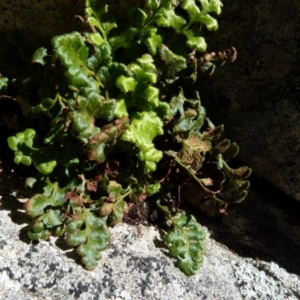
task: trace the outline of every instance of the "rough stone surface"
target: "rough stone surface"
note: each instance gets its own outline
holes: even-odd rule
[[[76,22],[75,15],[84,13],[84,0],[50,0],[46,1],[40,0],[0,0],[0,39],[8,35],[12,32],[18,31],[21,32],[24,37],[28,39],[45,38],[49,38],[55,35],[64,33],[79,28],[79,23]]]
[[[25,198],[22,189],[18,187],[22,181],[13,173],[2,173],[0,177],[0,192],[1,196],[0,213],[0,298],[5,300],[32,299],[94,299],[133,300],[148,299],[173,300],[216,299],[232,300],[247,299],[251,300],[260,299],[300,299],[300,236],[293,233],[299,232],[300,222],[292,214],[261,199],[252,191],[248,200],[236,207],[230,208],[228,215],[218,220],[198,216],[199,221],[207,233],[206,245],[207,253],[200,271],[194,276],[188,277],[175,268],[173,259],[164,254],[165,249],[161,247],[159,233],[154,227],[132,226],[122,223],[111,229],[112,237],[109,248],[102,253],[102,259],[94,271],[85,271],[78,262],[78,257],[59,240],[52,238],[48,242],[44,241],[37,243],[30,242],[25,233],[29,222],[22,209],[21,198]]]
[[[154,246],[153,239],[158,233],[152,228],[142,228],[143,237],[139,237],[136,228],[125,225],[118,225],[112,232],[112,241],[108,250],[103,253],[103,257],[95,271],[86,271],[73,260],[66,257],[62,250],[57,247],[53,239],[48,243],[43,241],[37,245],[25,244],[18,240],[18,228],[8,223],[4,224],[5,215],[1,214],[1,222],[2,232],[0,236],[1,241],[0,276],[1,299],[13,300],[20,299],[140,299],[204,299],[205,297],[221,299],[242,299],[238,287],[234,285],[235,280],[230,263],[234,256],[225,254],[227,251],[215,243],[209,243],[207,248],[211,251],[218,251],[220,256],[227,256],[225,260],[225,266],[220,265],[218,256],[212,256],[206,259],[202,270],[194,277],[188,278],[173,267],[173,261],[165,256],[162,251]]]
[[[279,187],[290,196],[300,200],[300,176],[298,171],[300,163],[299,153],[300,123],[300,79],[300,50],[299,46],[300,38],[300,8],[298,0],[263,0],[245,1],[223,0],[224,8],[219,20],[219,30],[208,36],[209,51],[215,51],[235,46],[238,52],[237,60],[229,66],[217,69],[210,82],[206,84],[207,97],[202,97],[204,104],[213,108],[207,110],[213,121],[218,124],[225,124],[228,136],[240,146],[240,157],[251,167],[255,173]],[[221,108],[214,110],[217,105]]]

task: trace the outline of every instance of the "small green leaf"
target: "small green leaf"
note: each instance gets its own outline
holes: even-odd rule
[[[101,33],[95,32],[97,33],[89,33],[89,32],[85,34],[88,40],[92,42],[94,44],[99,46],[103,45],[106,41],[105,40],[100,34]]]
[[[219,0],[199,0],[201,4],[202,8],[202,13],[205,14],[212,12],[217,14],[218,16],[221,12],[221,9],[223,5],[221,1]]]
[[[30,231],[29,230],[27,234],[28,236],[31,240],[48,240],[51,235],[51,232],[48,230],[43,230],[42,232],[38,233],[37,233]]]
[[[117,103],[116,104],[115,112],[114,113],[115,117],[119,118],[128,117],[128,113],[126,103],[124,99],[118,99]]]
[[[96,53],[89,57],[87,61],[87,66],[92,70],[96,73],[98,69],[103,66],[108,66],[112,61],[111,53],[111,49],[108,45],[104,44],[102,44],[96,48]]]
[[[154,11],[155,10],[156,10],[159,4],[160,3],[155,0],[145,0],[145,7],[146,7]]]
[[[48,212],[43,215],[38,219],[42,222],[43,222],[46,228],[50,228],[61,225],[63,223],[59,220],[59,216],[60,212],[59,210],[55,210],[49,209]]]
[[[18,134],[16,137],[14,136],[8,138],[8,145],[11,150],[16,151],[18,150],[18,143],[19,145]]]
[[[94,117],[98,118],[101,113],[101,107],[103,103],[104,99],[100,94],[93,90],[90,90],[86,92],[86,97],[81,97],[78,99],[78,103],[80,107],[80,111],[84,112],[93,117]]]
[[[114,99],[109,99],[103,101],[98,114],[96,116],[97,118],[101,118],[105,120],[110,121],[114,118],[116,106],[117,101]]]
[[[117,24],[115,23],[114,18],[110,18],[108,19],[104,22],[102,22],[102,27],[104,30],[107,35],[112,29],[117,28]]]
[[[163,41],[163,39],[161,35],[157,34],[158,29],[154,27],[150,27],[147,32],[143,38],[144,43],[147,47],[151,55],[155,55],[156,54],[158,45],[160,45]]]
[[[6,93],[8,86],[8,78],[5,77],[1,77],[0,75],[0,95],[2,95]]]
[[[42,47],[38,49],[37,49],[33,55],[32,60],[31,62],[34,63],[38,63],[42,65],[45,65],[46,61],[45,63],[45,58],[47,55],[47,49],[43,47]]]
[[[82,228],[79,228],[74,231],[69,233],[67,237],[67,243],[71,246],[77,246],[76,251],[82,258],[81,260],[87,270],[93,270],[96,266],[98,262],[101,258],[100,251],[106,250],[110,234],[105,223],[106,223],[107,217],[99,217],[94,214],[86,209],[82,213],[81,218],[84,222]]]
[[[218,29],[218,24],[217,20],[212,17],[211,16],[207,14],[208,15],[200,16],[199,21],[203,22],[202,23],[206,25],[207,29],[211,31],[212,30],[214,31]]]
[[[25,155],[21,152],[17,151],[15,154],[14,162],[17,164],[21,163],[27,166],[30,166],[32,162],[32,160],[30,156]]]
[[[84,112],[75,111],[70,113],[69,114],[69,118],[72,122],[72,128],[74,132],[74,134],[83,144],[87,143],[90,138],[94,135],[100,132],[100,128],[94,126],[95,118]]]
[[[112,63],[108,66],[104,66],[106,65],[100,67],[97,72],[97,76],[100,78],[101,82],[105,85],[107,89],[114,87],[115,87],[117,78],[121,76],[121,75],[126,76],[130,75],[129,74],[128,70],[126,65],[119,63]]]
[[[115,199],[119,196],[120,196],[122,190],[122,186],[115,181],[110,181],[107,187],[107,193],[108,193],[110,198]]]
[[[153,58],[148,54],[146,54],[136,60],[139,63],[134,63],[130,64],[128,68],[134,75],[134,76],[137,80],[139,82],[145,81],[149,83],[156,83],[157,79],[157,72],[156,67],[155,67]]]
[[[159,95],[159,91],[157,88],[150,86],[146,83],[141,83],[143,84],[139,84],[134,92],[133,97],[133,101],[135,102],[135,106],[136,106],[142,110],[147,111],[151,111],[155,108],[159,106],[160,102]]]
[[[184,0],[181,5],[181,7],[187,11],[189,15],[190,22],[192,23],[196,21],[199,21],[199,17],[201,16],[201,12],[200,9],[195,2],[195,0]]]
[[[167,27],[171,27],[176,31],[178,32],[181,28],[182,26],[186,24],[186,21],[181,17],[176,15],[173,9],[170,10],[170,9],[161,8],[155,19],[158,26]]]
[[[139,159],[146,162],[151,171],[154,171],[156,167],[155,163],[159,161],[163,156],[162,151],[156,150],[152,141],[158,135],[163,135],[163,124],[160,118],[153,112],[143,112],[141,113],[136,113],[132,118],[132,122],[127,128],[121,138],[121,139],[135,144],[140,148]]]
[[[55,182],[54,184],[49,181],[51,180],[47,180],[46,183],[47,184],[44,188],[44,193],[42,194],[37,194],[35,195],[27,201],[25,205],[25,209],[28,215],[32,216],[30,217],[35,217],[43,215],[45,212],[44,210],[51,207],[55,207],[62,206],[64,203],[64,191],[62,190],[58,187],[58,183]]]
[[[75,65],[75,66],[68,68],[68,69],[65,73],[65,75],[68,80],[69,85],[70,85],[80,90],[80,89],[84,88],[93,89],[98,92],[99,92],[98,85],[96,81],[92,78],[88,76],[88,72],[83,72],[82,68]]]
[[[117,79],[116,84],[121,91],[125,93],[129,92],[133,92],[135,90],[136,84],[137,84],[135,79],[132,77],[126,77],[122,75]]]
[[[55,154],[55,159],[53,159],[53,154],[47,153],[47,152],[43,154],[42,160],[36,156],[36,158],[34,162],[35,167],[37,168],[40,173],[46,175],[52,173],[57,164],[56,160],[56,156]],[[43,161],[47,160],[46,161],[46,162]]]
[[[87,0],[86,3],[86,7],[85,12],[87,16],[87,22],[96,27],[101,31],[103,29],[100,19],[101,21],[101,16],[107,13],[108,11],[108,5],[99,3],[99,1],[91,0]]]
[[[119,48],[129,48],[132,44],[132,42],[138,30],[139,29],[132,27],[128,27],[130,28],[126,28],[117,36],[112,37],[109,39],[109,43],[114,51]]]
[[[164,241],[168,246],[170,255],[177,258],[177,265],[186,275],[190,276],[196,273],[202,263],[203,259],[203,255],[205,252],[205,246],[203,245],[203,241],[205,238],[205,233],[198,223],[194,217],[183,212],[179,215],[169,219],[175,224],[164,237]]]
[[[151,196],[157,193],[158,193],[161,188],[161,184],[159,183],[154,183],[156,184],[151,184],[147,185],[146,190],[146,192],[147,196]]]
[[[194,0],[184,0],[181,5],[181,7],[187,11],[189,15],[190,24],[201,22],[201,23],[205,24],[209,31],[210,30],[216,30],[218,29],[218,25],[217,20],[210,16],[209,13],[213,13],[220,14],[221,12],[221,8],[222,4],[221,1],[217,0],[210,1],[206,0],[198,0],[201,4],[201,10]]]
[[[9,147],[15,152],[15,156],[14,161],[17,164],[21,163],[29,166],[32,162],[39,171],[41,173],[46,175],[51,173],[56,165],[57,151],[53,150],[42,147],[38,144],[38,138],[36,134],[35,130],[29,128],[22,132],[18,133],[15,137],[8,137],[8,143]]]
[[[69,68],[77,66],[78,67],[85,71],[87,70],[86,62],[88,57],[88,49],[81,34],[78,32],[74,32],[66,34],[59,36],[57,36],[52,39],[52,43],[56,51],[56,53],[65,68]]]
[[[187,38],[187,46],[191,49],[196,49],[196,50],[201,52],[205,52],[207,48],[207,45],[204,38],[200,36],[199,35],[196,31],[192,30],[188,30],[184,32],[184,34]]]

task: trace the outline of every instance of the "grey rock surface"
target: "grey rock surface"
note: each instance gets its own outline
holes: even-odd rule
[[[18,227],[7,224],[9,217],[3,225],[5,219],[2,213],[1,218],[2,233],[0,237],[1,241],[0,278],[0,286],[2,293],[1,299],[13,300],[18,299],[112,299],[206,299],[204,297],[222,299],[242,299],[238,287],[234,285],[235,281],[232,271],[231,262],[235,255],[228,256],[225,249],[213,242],[208,244],[209,251],[218,252],[220,256],[211,256],[207,258],[201,271],[194,277],[188,278],[173,267],[173,261],[162,253],[153,243],[153,238],[158,235],[154,228],[142,228],[143,236],[139,237],[136,229],[125,224],[119,225],[112,230],[112,239],[109,249],[103,253],[102,259],[95,271],[87,271],[66,256],[55,244],[53,239],[49,242],[42,242],[37,245],[31,245],[25,244],[18,240]],[[221,266],[219,260],[221,256],[226,256],[225,265]]]
[[[238,54],[236,61],[232,64],[217,69],[209,82],[198,84],[203,90],[202,99],[210,117],[216,124],[224,124],[227,135],[241,147],[239,157],[248,165],[253,168],[254,173],[281,188],[284,192],[300,201],[300,176],[298,171],[300,163],[299,155],[300,121],[300,46],[300,13],[299,0],[265,0],[245,1],[223,0],[224,8],[219,20],[219,30],[206,36],[209,47],[208,51],[224,50],[232,46],[236,47]]]
[[[102,259],[94,271],[85,271],[78,262],[78,257],[59,240],[53,239],[36,243],[30,242],[26,234],[28,220],[22,211],[22,189],[18,187],[22,181],[13,174],[2,173],[0,184],[1,203],[0,208],[0,299],[9,300],[28,299],[111,299],[115,300],[168,299],[192,300],[197,299],[230,299],[234,300],[245,299],[300,299],[300,279],[299,234],[294,234],[299,228],[299,222],[290,214],[263,201],[252,191],[247,201],[235,208],[230,209],[228,215],[219,220],[198,216],[199,221],[207,233],[206,245],[207,253],[200,271],[195,276],[187,277],[174,266],[174,260],[165,254],[165,249],[161,247],[160,237],[157,229],[153,227],[135,226],[120,224],[111,229],[112,236],[109,248],[102,253]]]

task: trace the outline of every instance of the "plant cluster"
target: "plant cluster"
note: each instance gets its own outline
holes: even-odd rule
[[[219,55],[203,56],[207,46],[200,29],[203,25],[209,30],[217,30],[218,24],[213,15],[220,14],[222,3],[218,0],[146,0],[120,7],[122,17],[116,13],[115,1],[86,0],[85,18],[79,17],[84,27],[83,31],[68,33],[52,38],[50,46],[36,49],[30,62],[17,76],[0,77],[0,90],[3,95],[12,87],[17,93],[15,99],[21,110],[23,116],[8,120],[10,126],[18,129],[18,133],[8,139],[9,148],[15,152],[15,164],[33,165],[38,171],[36,178],[27,178],[26,187],[33,195],[25,205],[26,213],[34,219],[28,235],[33,240],[48,239],[50,235],[65,237],[68,244],[76,249],[85,268],[94,269],[101,257],[100,252],[107,247],[110,235],[107,227],[117,225],[129,210],[138,203],[154,202],[159,210],[164,214],[167,226],[164,231],[163,239],[171,255],[177,259],[177,265],[186,275],[192,275],[198,270],[203,259],[205,233],[194,217],[183,209],[189,203],[212,214],[224,213],[228,204],[243,201],[250,183],[246,179],[252,171],[246,167],[231,169],[226,161],[238,154],[238,146],[227,139],[220,139],[224,126],[215,126],[206,116],[194,83],[202,72],[211,72],[213,59],[217,59]],[[195,184],[201,197],[200,201],[190,201],[195,195],[189,194],[182,200],[178,188],[187,188]],[[186,86],[194,93],[194,97],[185,96]]]

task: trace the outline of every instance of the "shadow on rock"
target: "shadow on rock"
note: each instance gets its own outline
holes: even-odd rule
[[[253,176],[251,191],[245,201],[241,204],[230,207],[227,212],[228,214],[218,219],[213,219],[202,216],[198,216],[199,223],[207,227],[211,233],[211,237],[220,243],[225,245],[233,252],[242,257],[249,257],[259,261],[275,262],[281,267],[294,274],[300,275],[300,218],[299,220],[300,204],[296,200],[292,199],[275,187]]]

